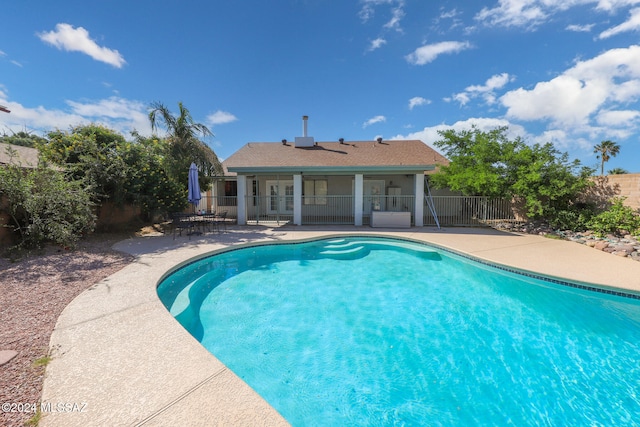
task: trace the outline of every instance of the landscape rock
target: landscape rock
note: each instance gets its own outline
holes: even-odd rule
[[[545,235],[550,237],[557,236],[563,239],[588,246],[604,252],[614,254],[621,257],[626,257],[636,261],[640,262],[640,236],[636,236],[626,233],[623,235],[608,234],[602,238],[590,230],[579,232],[574,232],[570,230],[555,230],[547,224],[537,221],[524,223],[512,223],[504,222],[495,224],[494,227],[498,229],[513,232],[526,234]]]
[[[628,253],[629,254],[633,252],[634,252],[634,246],[632,245],[627,244],[625,245],[620,245],[616,246],[616,250],[620,251],[624,251]]]

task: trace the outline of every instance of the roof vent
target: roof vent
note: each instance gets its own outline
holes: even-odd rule
[[[304,115],[306,116],[302,116],[303,122],[303,136],[301,137],[295,137],[295,146],[298,147],[311,147],[315,146],[314,139],[315,138],[307,136],[307,124],[308,116]]]
[[[339,142],[340,144],[344,144],[344,138],[339,138]]]
[[[381,138],[383,137],[378,137],[376,140],[377,142],[381,144],[383,139]]]
[[[287,145],[287,140],[286,139],[282,139],[282,143],[283,145]]]

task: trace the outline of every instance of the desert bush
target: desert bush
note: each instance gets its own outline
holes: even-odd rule
[[[0,167],[0,196],[3,200],[2,208],[10,217],[9,223],[1,225],[9,228],[20,237],[16,248],[38,248],[49,242],[65,246],[72,246],[82,234],[92,231],[95,225],[95,219],[89,191],[83,187],[80,181],[69,181],[61,171],[42,166],[35,169],[24,169],[18,166],[10,165]]]
[[[559,210],[553,213],[548,220],[550,226],[555,229],[577,231],[583,231],[587,229],[590,221],[595,214],[593,206],[581,204],[579,205],[574,205],[568,208]]]
[[[623,204],[625,198],[619,197],[612,200],[612,205],[606,210],[594,216],[588,221],[587,226],[598,235],[602,237],[608,234],[624,234],[628,233],[636,235],[640,234],[640,215],[631,208]]]

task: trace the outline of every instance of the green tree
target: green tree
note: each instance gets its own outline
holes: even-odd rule
[[[523,203],[526,215],[531,218],[551,218],[561,211],[572,208],[579,195],[589,184],[587,177],[592,174],[592,169],[581,167],[579,160],[569,161],[567,153],[561,153],[555,149],[551,143],[528,145],[520,138],[510,140],[506,134],[507,128],[503,127],[488,131],[482,131],[475,127],[470,130],[461,131],[449,130],[440,132],[442,139],[434,143],[450,160],[449,166],[442,166],[439,172],[431,177],[434,185],[441,188],[448,187],[454,191],[460,191],[465,195],[487,196],[494,198],[510,198],[519,200]]]
[[[168,133],[167,139],[169,143],[167,162],[168,172],[177,180],[187,185],[189,167],[192,162],[196,163],[199,171],[200,188],[207,188],[211,183],[214,177],[222,172],[222,167],[216,154],[209,146],[200,140],[198,136],[206,137],[214,135],[205,125],[194,121],[188,109],[179,101],[179,114],[175,117],[166,106],[158,101],[151,105],[149,116],[153,131],[157,130],[158,124],[163,123]]]
[[[601,175],[604,175],[604,163],[610,160],[611,157],[615,157],[620,151],[620,146],[616,143],[610,140],[606,140],[598,144],[594,148],[594,153],[597,153],[597,158],[601,160]]]
[[[34,148],[46,141],[45,138],[34,135],[29,132],[25,131],[14,132],[12,131],[11,135],[7,135],[6,133],[0,137],[0,143],[4,143],[9,144],[27,147]]]
[[[172,174],[173,159],[169,140],[156,137],[144,138],[136,132],[132,133],[133,140],[127,141],[121,134],[102,126],[88,125],[75,127],[68,132],[56,131],[49,134],[50,140],[41,146],[41,151],[46,159],[64,168],[72,180],[80,180],[94,192],[93,200],[98,206],[107,201],[121,205],[127,203],[140,206],[142,218],[149,220],[160,214],[183,210],[187,204],[187,186],[186,173],[184,180]]]
[[[459,191],[466,195],[482,195],[492,197],[508,197],[510,184],[507,180],[507,165],[504,160],[508,153],[513,152],[520,141],[509,141],[505,134],[506,128],[499,128],[485,133],[474,127],[470,130],[464,130],[457,133],[454,129],[439,132],[442,139],[435,142],[436,146],[444,150],[444,154],[450,161],[449,166],[441,166],[440,172],[432,176],[432,181],[436,187],[448,187],[454,191]]]
[[[45,160],[64,168],[70,175],[70,180],[82,180],[85,185],[93,190],[95,202],[100,204],[108,199],[119,205],[128,201],[128,197],[126,185],[127,177],[130,172],[130,166],[125,163],[122,153],[129,145],[122,135],[103,126],[91,124],[74,127],[68,132],[58,130],[48,133],[49,140],[39,146],[40,152]]]
[[[165,155],[168,151],[168,142],[164,139],[160,139],[156,137],[144,137],[134,132],[135,141],[129,145],[127,150],[123,154],[126,163],[132,166],[131,167],[126,186],[133,202],[141,208],[141,213],[145,219],[151,219],[157,214],[182,211],[188,206],[186,187],[170,177],[165,168]]]

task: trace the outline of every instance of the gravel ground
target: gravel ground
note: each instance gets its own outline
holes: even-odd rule
[[[81,292],[124,267],[132,261],[134,257],[111,250],[112,245],[129,235],[94,235],[80,242],[74,250],[64,250],[57,248],[49,248],[38,255],[31,255],[13,263],[0,257],[0,350],[15,350],[19,354],[8,363],[0,367],[0,403],[35,404],[39,407],[45,368],[34,366],[34,361],[48,355],[50,337],[57,320],[64,308]],[[0,426],[22,426],[35,414],[0,411]]]

